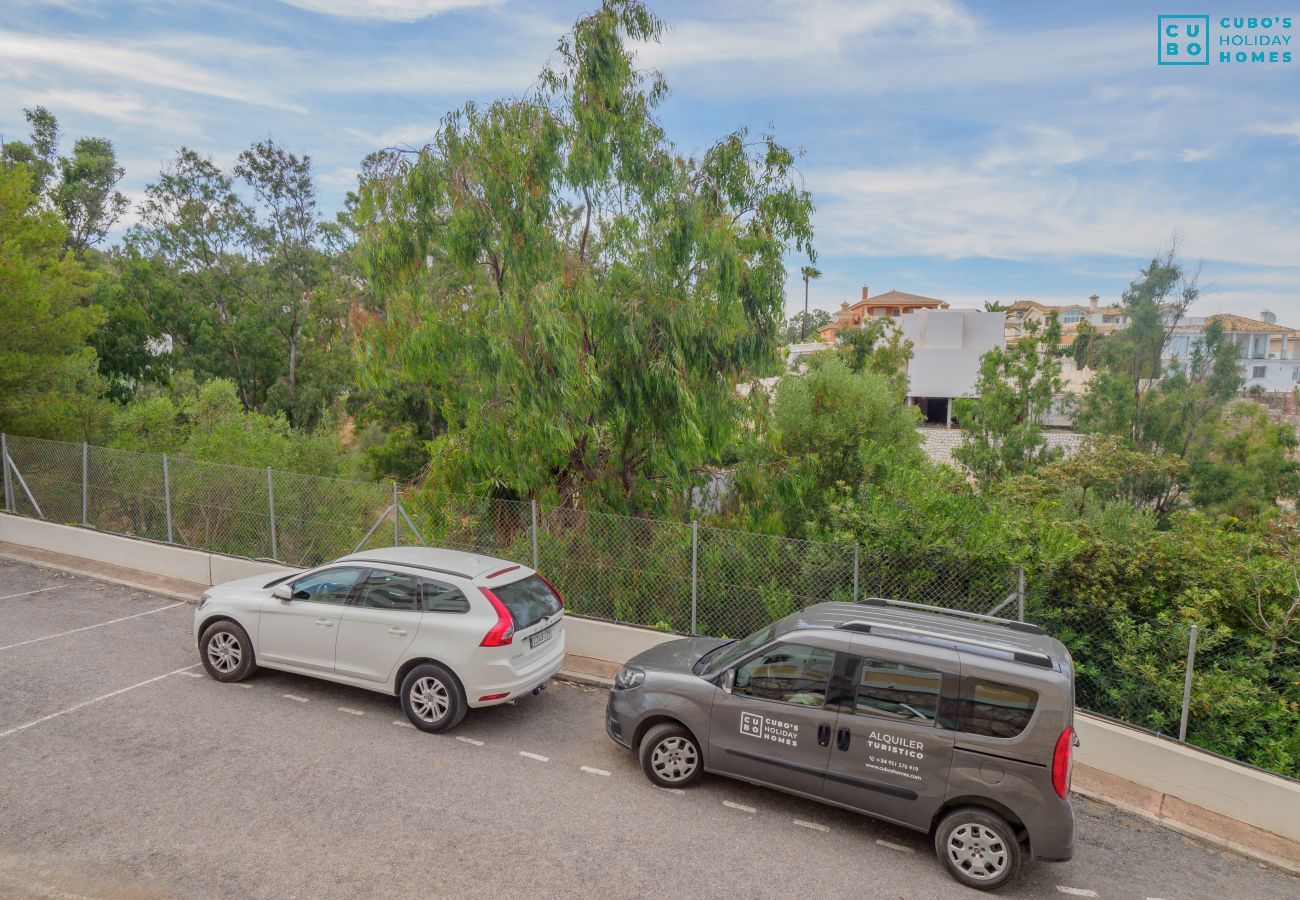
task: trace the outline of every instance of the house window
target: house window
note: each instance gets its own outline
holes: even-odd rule
[[[1062,324],[1076,324],[1082,320],[1083,316],[1081,312],[1073,311],[1066,314],[1062,319]]]
[[[1254,379],[1261,379],[1266,377],[1266,366],[1253,366],[1252,377]]]
[[[1293,381],[1300,383],[1300,367],[1294,367],[1292,373]]]

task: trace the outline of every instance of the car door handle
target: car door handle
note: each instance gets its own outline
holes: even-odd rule
[[[817,738],[819,746],[829,746],[831,734],[831,728],[829,724],[824,724],[819,725]]]
[[[846,751],[850,748],[851,734],[848,728],[840,727],[837,733],[837,748],[842,751]]]
[[[399,636],[404,636],[409,632],[405,629],[394,627],[387,630],[390,635]]]
[[[315,620],[315,625],[322,627],[333,627],[335,623],[332,619],[319,619]]]

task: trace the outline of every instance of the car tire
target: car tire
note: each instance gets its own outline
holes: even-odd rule
[[[654,726],[645,733],[638,747],[639,759],[644,772],[651,783],[664,788],[685,788],[695,783],[704,772],[702,756],[697,740],[689,730],[677,723],[663,723]]]
[[[940,860],[954,879],[965,886],[980,890],[993,890],[1006,884],[1017,874],[1022,858],[1022,849],[1015,829],[1001,816],[979,807],[964,807],[949,813],[941,821],[935,833],[935,849]]]
[[[252,642],[246,631],[234,621],[222,620],[212,624],[205,629],[199,641],[201,663],[209,675],[217,681],[230,683],[242,681],[257,670]]]
[[[400,689],[400,698],[403,709],[410,722],[418,729],[432,733],[446,732],[457,725],[464,717],[467,711],[467,704],[464,692],[457,678],[443,666],[432,663],[418,665],[405,676]]]

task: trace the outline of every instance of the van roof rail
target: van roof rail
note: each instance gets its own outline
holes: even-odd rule
[[[1032,634],[1043,634],[1041,627],[1036,624],[989,615],[931,605],[874,597],[857,600],[858,605],[882,607],[893,607],[954,616],[1001,626],[1017,631]]]
[[[1037,651],[1021,649],[1009,645],[956,636],[951,634],[889,623],[876,623],[860,620],[854,620],[836,626],[843,630],[934,645],[985,656],[1008,657],[1017,662],[1044,668],[1055,668],[1054,662],[1048,654]]]

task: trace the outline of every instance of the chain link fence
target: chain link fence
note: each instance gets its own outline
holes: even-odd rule
[[[1195,632],[1188,624],[1141,618],[1120,606],[1105,607],[1032,596],[1027,602],[1023,572],[995,563],[943,552],[902,553],[844,543],[813,542],[686,523],[630,517],[422,490],[400,491],[397,485],[335,479],[0,434],[7,512],[236,556],[276,560],[306,568],[363,548],[419,543],[497,556],[537,567],[558,587],[571,613],[681,633],[739,637],[811,603],[878,596],[1037,622],[1069,648],[1075,662],[1077,706],[1168,736],[1216,748],[1230,747],[1238,759],[1267,762],[1271,745],[1280,759],[1290,758],[1287,739],[1235,723],[1268,719],[1244,707],[1269,700],[1242,682],[1242,660],[1258,656],[1258,648],[1233,634]],[[1239,716],[1222,717],[1223,703],[1241,705]],[[1267,684],[1271,670],[1260,662],[1257,683]]]

